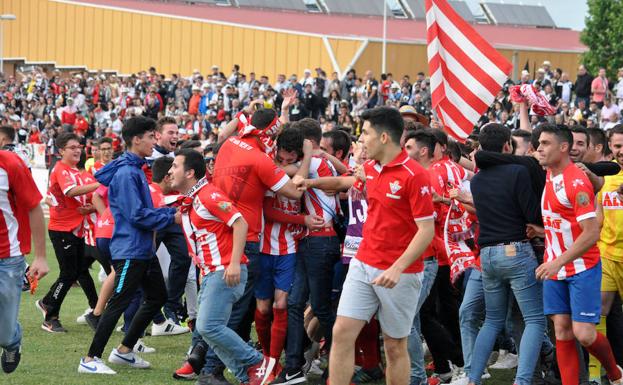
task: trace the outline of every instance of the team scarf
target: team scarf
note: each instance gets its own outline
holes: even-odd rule
[[[260,142],[262,149],[265,153],[270,154],[274,151],[275,143],[273,139],[279,131],[280,125],[279,118],[277,114],[271,123],[265,129],[259,129],[252,125],[249,119],[243,111],[241,111],[235,116],[238,120],[239,137],[257,136]]]
[[[524,84],[522,85],[513,86],[509,88],[511,100],[516,103],[527,102],[534,112],[538,115],[542,116],[555,114],[556,110],[542,94],[538,92],[535,87],[529,84]]]
[[[473,238],[474,234],[472,230],[472,222],[466,210],[462,204],[455,199],[453,199],[445,219],[443,236],[445,249],[451,265],[451,272],[450,270],[451,282],[454,284],[465,270],[476,265],[476,257],[474,251],[467,245],[466,240]]]
[[[189,248],[189,253],[195,265],[201,268],[203,273],[205,274],[204,270],[205,264],[198,258],[198,247],[196,241],[196,235],[190,219],[190,210],[192,207],[196,195],[204,186],[208,184],[208,181],[204,176],[185,194],[178,196],[176,202],[182,214],[182,226]]]

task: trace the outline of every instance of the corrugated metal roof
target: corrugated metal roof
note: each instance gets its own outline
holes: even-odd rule
[[[556,28],[555,23],[545,6],[510,4],[506,4],[486,2],[481,2],[481,6],[485,12],[492,20],[495,24],[502,25],[509,25],[530,26]]]

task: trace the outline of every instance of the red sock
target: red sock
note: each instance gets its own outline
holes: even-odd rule
[[[557,362],[559,367],[562,383],[564,385],[577,385],[579,382],[579,360],[578,353],[574,339],[565,341],[563,340],[556,340],[556,348]]]
[[[287,309],[281,309],[273,308],[273,321],[271,330],[271,334],[270,357],[272,357],[279,361],[285,344],[287,329],[288,318],[287,313]]]
[[[380,365],[381,360],[379,344],[379,325],[377,319],[372,319],[369,323],[364,326],[357,339],[363,353],[363,361],[360,365],[365,369],[370,369]]]
[[[263,353],[264,355],[268,356],[270,351],[271,327],[271,317],[270,313],[266,314],[262,314],[257,308],[255,314],[255,326],[258,339],[262,347]]]
[[[611,381],[619,380],[623,375],[618,367],[614,357],[608,339],[602,334],[597,331],[597,337],[593,343],[586,348],[590,354],[594,356],[602,365],[605,369],[608,377]]]

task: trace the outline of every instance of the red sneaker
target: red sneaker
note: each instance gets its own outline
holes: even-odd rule
[[[195,380],[197,377],[191,365],[186,361],[185,361],[183,365],[178,369],[174,372],[173,377],[174,379],[183,380]]]
[[[267,383],[267,378],[272,372],[277,361],[274,358],[265,356],[263,360],[247,369],[247,374],[249,378],[249,385],[263,385]]]

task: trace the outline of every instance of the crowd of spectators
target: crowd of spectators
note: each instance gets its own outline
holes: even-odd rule
[[[116,152],[121,150],[121,131],[124,121],[132,116],[143,115],[156,119],[164,116],[173,117],[179,125],[181,140],[201,140],[205,145],[216,142],[220,130],[242,109],[256,99],[261,99],[265,108],[280,109],[284,92],[292,87],[299,95],[289,110],[290,121],[296,121],[309,116],[319,120],[324,132],[340,128],[357,137],[362,125],[360,115],[366,109],[380,105],[400,106],[409,105],[433,128],[441,126],[431,107],[430,81],[422,71],[413,79],[408,74],[396,79],[391,73],[383,74],[377,79],[370,69],[362,75],[351,69],[341,80],[336,72],[329,74],[321,68],[303,70],[303,76],[279,74],[276,80],[253,72],[245,73],[235,64],[228,76],[216,65],[206,74],[196,70],[188,78],[174,73],[168,78],[153,67],[129,76],[89,72],[62,73],[58,70],[45,70],[38,67],[26,72],[16,71],[15,75],[5,74],[0,80],[0,125],[13,125],[19,143],[45,144],[48,162],[57,155],[53,139],[58,133],[71,130],[80,136],[88,151],[91,142],[103,136],[112,137]],[[552,123],[609,129],[622,120],[620,110],[623,103],[623,68],[618,71],[618,79],[608,79],[603,67],[594,78],[582,64],[578,69],[575,82],[571,82],[569,74],[545,61],[535,74],[523,70],[517,84],[531,84],[558,110],[554,116],[544,117],[530,113],[531,128],[548,119]],[[496,100],[474,128],[488,122],[498,122],[512,129],[519,129],[520,107],[510,101],[508,89],[514,82],[509,80],[497,96]]]

